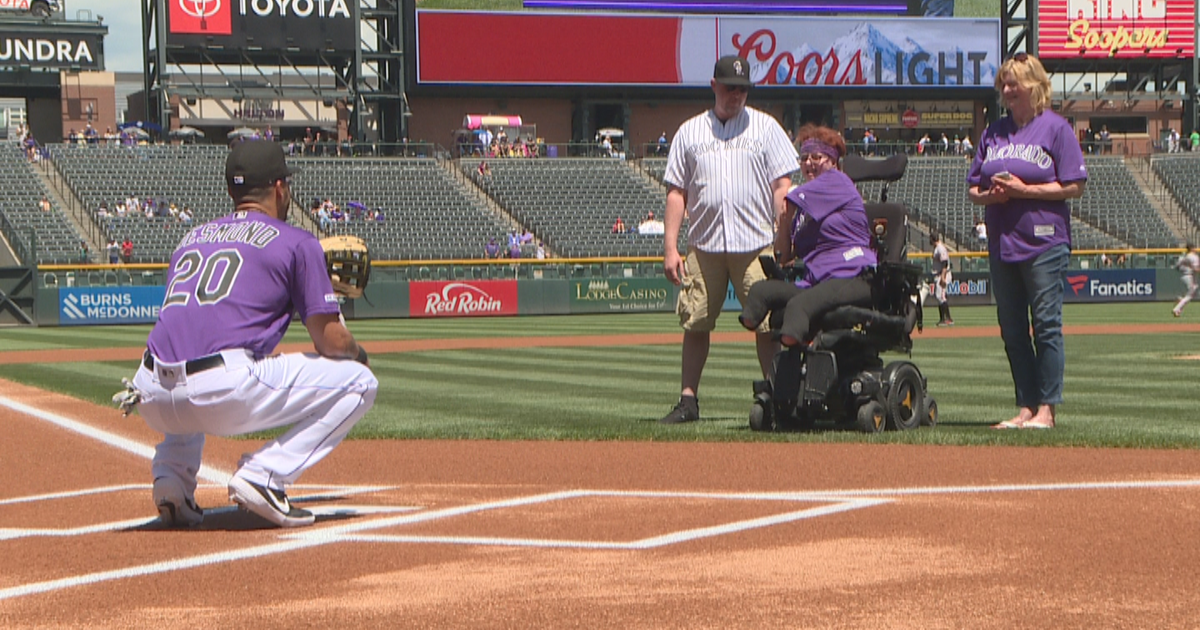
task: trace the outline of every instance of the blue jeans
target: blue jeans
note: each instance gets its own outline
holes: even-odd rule
[[[1070,254],[1068,246],[1059,244],[1030,260],[1017,263],[1004,263],[994,256],[989,260],[998,320],[1015,387],[1017,406],[1035,409],[1041,404],[1056,405],[1061,403],[1065,363],[1062,328],[1063,280]],[[1029,336],[1032,317],[1033,339]]]

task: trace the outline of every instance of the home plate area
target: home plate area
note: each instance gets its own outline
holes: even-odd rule
[[[794,493],[725,493],[574,490],[481,500],[481,494],[520,493],[520,489],[471,486],[411,486],[297,485],[288,490],[293,503],[313,512],[317,521],[311,528],[278,529],[228,503],[224,484],[201,484],[196,499],[205,510],[204,523],[184,531],[228,531],[271,530],[286,539],[321,543],[366,541],[375,542],[609,549],[645,549],[784,523],[886,503],[886,499]],[[132,531],[165,531],[151,510],[149,484],[129,484],[0,500],[0,541],[31,537],[74,537],[105,532]]]

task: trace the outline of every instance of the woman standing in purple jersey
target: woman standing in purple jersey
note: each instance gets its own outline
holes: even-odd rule
[[[1009,113],[989,126],[981,138],[968,178],[968,196],[973,203],[985,206],[991,276],[999,323],[1014,382],[1018,414],[993,426],[1000,429],[1025,428],[1047,429],[1056,426],[1055,407],[1061,403],[1065,362],[1062,328],[1063,278],[1070,256],[1070,217],[1068,200],[1083,195],[1087,174],[1082,151],[1070,123],[1050,109],[1051,83],[1043,65],[1034,57],[1021,52],[1003,63],[994,82]]]

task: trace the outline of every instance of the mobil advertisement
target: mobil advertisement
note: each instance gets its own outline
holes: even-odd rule
[[[674,286],[664,278],[595,278],[571,281],[569,303],[571,313],[606,313],[672,311],[675,306],[675,295]]]
[[[518,315],[518,286],[516,280],[473,280],[469,281],[423,281],[410,283],[409,294],[409,316],[416,318],[443,317],[468,317]]]
[[[709,86],[715,61],[723,55],[739,54],[751,62],[751,79],[760,86],[991,88],[1002,57],[999,19],[718,15],[655,15],[523,12],[519,13],[417,10],[417,82],[421,84]],[[460,41],[465,33],[471,33],[471,46],[448,46],[445,42]],[[537,45],[531,46],[527,38],[511,36],[515,33],[538,33]],[[617,45],[599,45],[595,42],[621,42]]]
[[[956,305],[979,305],[992,303],[992,295],[990,274],[983,272],[954,272],[952,276],[952,280],[947,286],[947,298],[950,303]],[[926,305],[936,305],[936,299],[931,297],[926,300]]]
[[[1064,277],[1064,302],[1107,302],[1152,301],[1157,300],[1156,273],[1153,269],[1127,270],[1069,270]]]
[[[165,296],[165,287],[160,286],[130,287],[66,288],[59,289],[59,325],[136,324],[157,322],[160,308]]]
[[[1195,0],[1125,0],[1115,1],[1075,0],[1040,0],[1037,4],[1039,57],[1050,59],[1101,59],[1192,58],[1194,49],[1195,17]]]

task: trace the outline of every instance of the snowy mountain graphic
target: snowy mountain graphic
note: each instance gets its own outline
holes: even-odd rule
[[[919,84],[924,84],[927,70],[932,72],[931,85],[940,85],[938,61],[939,52],[945,55],[947,69],[962,68],[962,84],[988,86],[993,83],[997,67],[991,62],[982,62],[979,69],[980,81],[976,81],[974,63],[968,59],[967,52],[956,46],[941,48],[936,47],[939,42],[929,41],[927,47],[907,36],[898,44],[870,24],[861,23],[845,35],[836,39],[830,49],[816,50],[806,42],[789,51],[799,68],[793,68],[785,63],[779,65],[774,77],[777,84],[824,84],[833,65],[829,62],[835,57],[839,61],[834,80],[842,79],[857,54],[862,77],[868,85],[895,85],[899,59],[902,85],[912,84],[908,69],[922,53],[929,56],[925,62],[916,64],[915,70]],[[946,72],[946,85],[959,85],[956,72]],[[756,80],[770,71],[765,65],[751,74]],[[824,63],[816,63],[816,57],[803,64],[803,59],[815,53]],[[850,78],[857,74],[857,70],[851,70]]]

